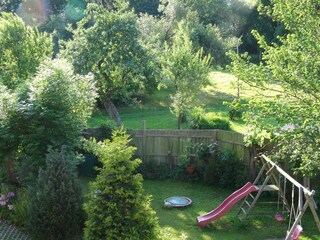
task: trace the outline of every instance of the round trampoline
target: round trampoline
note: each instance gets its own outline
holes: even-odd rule
[[[174,197],[170,197],[164,200],[164,205],[167,207],[172,207],[179,208],[189,206],[192,202],[193,201],[189,198],[182,196],[172,196]]]

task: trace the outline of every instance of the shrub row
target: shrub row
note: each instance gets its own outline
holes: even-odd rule
[[[152,159],[145,161],[138,170],[146,179],[159,179],[164,178],[179,179],[183,180],[187,179],[192,180],[201,180],[208,184],[228,188],[235,189],[241,187],[247,180],[246,163],[241,159],[237,158],[233,152],[225,151],[221,150],[216,143],[210,144],[200,144],[186,147],[186,152],[180,156],[179,165],[170,165],[166,163],[162,163],[159,165]],[[186,172],[186,167],[190,165],[196,165],[196,171],[191,175]]]
[[[193,129],[213,129],[230,130],[230,121],[226,119],[219,117],[213,115],[209,113],[205,113],[203,109],[198,107],[191,111],[190,116],[190,128]]]

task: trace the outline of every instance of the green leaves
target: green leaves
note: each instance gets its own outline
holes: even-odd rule
[[[36,188],[31,196],[30,213],[28,225],[29,230],[35,239],[59,239],[63,240],[73,237],[77,234],[81,234],[84,217],[82,206],[82,195],[79,181],[76,176],[76,172],[74,155],[68,154],[65,147],[61,147],[61,149],[56,150],[50,149],[46,157],[46,168],[40,170]]]
[[[1,134],[0,149],[0,154],[9,154],[16,153],[16,158],[22,157],[26,161],[21,164],[27,168],[21,170],[22,175],[26,175],[30,173],[37,174],[39,167],[45,165],[44,159],[49,145],[55,148],[59,148],[63,145],[68,145],[68,149],[70,150],[79,145],[82,131],[90,114],[97,95],[94,81],[92,75],[86,75],[86,76],[74,74],[73,67],[65,60],[59,59],[45,61],[39,68],[39,70],[33,79],[27,84],[25,92],[22,97],[17,94],[11,93],[5,87],[1,87],[0,90],[6,92],[0,96],[0,130]]]
[[[175,95],[171,97],[173,101],[171,105],[173,113],[178,117],[178,129],[180,125],[179,119],[184,112],[190,107],[189,105],[196,97],[201,88],[208,83],[208,74],[210,70],[211,55],[203,56],[203,52],[202,49],[195,51],[186,29],[183,27],[186,27],[181,22],[179,30],[174,37],[172,47],[166,44],[162,59],[163,73],[168,85],[173,85],[176,91]]]
[[[155,87],[157,72],[157,65],[153,64],[153,60],[146,50],[141,45],[138,41],[138,31],[136,25],[136,15],[131,11],[127,11],[124,9],[109,11],[100,6],[93,4],[89,4],[86,17],[78,23],[78,28],[72,31],[73,35],[73,40],[64,43],[65,49],[62,53],[63,56],[71,60],[77,72],[84,73],[93,72],[97,80],[97,85],[99,89],[100,99],[108,106],[110,101],[118,101],[125,102],[132,99],[132,95],[139,90],[149,90]]]
[[[0,19],[0,83],[4,84],[10,89],[14,89],[21,85],[35,73],[38,66],[42,61],[52,56],[53,47],[52,38],[47,34],[41,33],[35,28],[27,27],[19,17],[11,13],[6,13],[2,12]]]
[[[113,131],[112,141],[107,139],[103,142],[89,141],[85,142],[85,147],[88,151],[92,151],[102,163],[102,167],[99,169],[99,173],[95,181],[90,184],[90,192],[88,196],[89,202],[84,206],[88,216],[85,226],[85,239],[148,239],[152,240],[158,238],[158,225],[155,213],[150,207],[150,197],[143,195],[142,182],[142,176],[134,172],[141,162],[137,159],[132,159],[136,148],[128,145],[130,140],[128,135],[121,130]]]
[[[317,133],[319,126],[320,74],[320,64],[319,17],[319,13],[315,7],[319,1],[288,1],[272,0],[268,12],[275,20],[282,21],[287,31],[287,35],[279,38],[279,44],[268,45],[263,36],[254,31],[254,34],[263,50],[262,57],[263,62],[258,65],[252,64],[246,54],[240,57],[235,54],[231,54],[232,62],[232,72],[241,80],[253,86],[275,92],[276,96],[267,102],[256,99],[251,100],[247,114],[247,121],[253,127],[249,138],[252,144],[256,141],[263,143],[264,138],[270,138],[277,143],[278,150],[275,156],[282,161],[290,161],[294,169],[305,175],[313,175],[317,173],[320,165],[318,156],[319,148]],[[266,124],[267,119],[273,119],[273,124]],[[294,126],[289,130],[283,130],[287,126]],[[279,88],[272,88],[274,82]]]

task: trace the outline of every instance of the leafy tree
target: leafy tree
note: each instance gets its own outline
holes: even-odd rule
[[[318,140],[320,116],[319,106],[320,82],[319,84],[320,54],[319,27],[320,23],[319,16],[320,5],[318,1],[294,1],[271,0],[271,6],[261,6],[261,8],[275,20],[283,23],[288,34],[279,38],[280,44],[269,45],[264,37],[257,32],[253,32],[263,50],[262,59],[263,63],[256,65],[249,62],[249,57],[245,54],[240,57],[231,53],[233,61],[231,71],[243,81],[260,88],[273,90],[277,92],[277,96],[268,102],[251,101],[247,118],[252,130],[248,138],[251,142],[256,141],[262,142],[265,137],[269,137],[277,143],[278,150],[275,155],[279,160],[290,161],[295,170],[306,175],[314,175],[318,173],[320,168],[319,153],[320,144]],[[265,120],[272,117],[279,125],[267,124]],[[271,83],[275,83],[281,86],[281,89],[270,89]]]
[[[94,3],[99,5],[109,10],[114,10],[115,8],[115,2],[117,2],[117,0],[86,0],[86,2],[90,3]]]
[[[185,7],[181,0],[163,0],[159,6],[159,9],[160,13],[164,16],[160,19],[162,20],[162,25],[166,32],[165,35],[165,41],[169,42],[173,36],[174,36],[180,22],[183,21],[187,22],[189,24],[189,28],[190,34],[193,29],[195,25],[199,23],[197,12]]]
[[[159,5],[160,0],[130,0],[130,6],[134,8],[136,13],[147,13],[153,15],[157,15],[159,14],[157,10]]]
[[[166,26],[167,22],[163,18],[159,19],[158,17],[147,14],[140,14],[139,18],[137,20],[137,26],[139,30],[139,40],[149,51],[153,52],[155,56],[160,56],[163,49],[163,46],[166,39],[166,33],[167,31]]]
[[[2,0],[0,3],[0,12],[4,12],[2,11],[9,12],[13,12],[22,1],[23,0]]]
[[[67,40],[72,38],[72,34],[67,30],[67,26],[70,24],[74,24],[74,21],[70,20],[64,12],[63,12],[56,14],[52,14],[49,16],[49,20],[44,24],[38,27],[41,32],[46,32],[52,34],[53,38],[54,48],[54,56],[55,56],[59,53],[60,49],[59,41],[63,40]]]
[[[163,15],[158,21],[163,30],[156,32],[148,37],[152,40],[154,40],[154,36],[159,36],[159,40],[163,39],[169,43],[171,43],[176,32],[178,31],[180,22],[183,21],[188,25],[188,30],[189,36],[195,48],[203,48],[204,54],[206,55],[210,54],[213,58],[212,64],[226,66],[227,60],[225,53],[234,47],[234,42],[230,34],[228,35],[222,32],[220,26],[203,20],[203,14],[196,6],[200,7],[201,5],[205,10],[208,6],[203,1],[191,3],[192,2],[182,0],[174,1],[168,0],[170,1],[163,1],[159,8],[159,9]],[[157,30],[159,28],[154,29],[149,27],[147,33]]]
[[[212,65],[215,66],[221,65],[224,66],[228,63],[229,59],[227,58],[226,53],[233,48],[235,44],[234,42],[234,38],[230,37],[223,37],[221,30],[216,26],[211,24],[203,25],[205,24],[200,24],[195,28],[192,40],[196,48],[203,48],[204,54],[209,56],[209,54],[213,57],[212,61]]]
[[[37,74],[28,85],[26,96],[22,98],[18,95],[12,94],[1,96],[1,102],[2,118],[0,118],[0,130],[1,134],[0,149],[1,154],[6,154],[9,148],[16,153],[15,158],[21,159],[21,165],[27,168],[22,169],[21,174],[27,174],[30,172],[37,173],[39,166],[44,166],[44,159],[49,144],[55,148],[59,148],[63,145],[68,145],[69,151],[79,144],[80,136],[92,109],[96,95],[93,77],[89,75],[85,76],[74,74],[72,66],[65,60],[59,59],[45,61],[40,67]],[[13,100],[8,100],[10,95],[14,97]],[[3,87],[3,91],[7,90]]]
[[[81,234],[84,217],[82,206],[82,198],[81,187],[76,175],[75,161],[72,155],[68,155],[65,148],[63,147],[59,150],[49,149],[48,153],[46,156],[46,168],[40,170],[38,180],[34,194],[31,195],[30,213],[28,226],[28,230],[32,233],[34,239],[59,239],[63,240],[72,238],[77,234]]]
[[[72,31],[74,36],[72,41],[65,42],[65,49],[61,54],[70,59],[73,63],[77,72],[84,73],[93,72],[97,79],[100,99],[108,113],[111,119],[115,119],[119,126],[121,123],[120,117],[113,101],[119,101],[126,102],[132,99],[132,95],[139,90],[151,90],[155,88],[156,84],[156,78],[158,74],[157,66],[151,57],[138,41],[138,33],[136,25],[136,16],[133,12],[128,10],[128,4],[119,4],[118,9],[109,11],[102,7],[94,4],[89,4],[86,17],[78,23],[78,28]]]
[[[210,66],[211,56],[203,56],[203,52],[201,49],[195,52],[189,37],[181,22],[179,32],[175,35],[172,46],[166,45],[164,50],[162,62],[163,62],[163,72],[166,78],[175,88],[175,93],[172,97],[172,103],[171,105],[173,113],[178,117],[178,128],[179,130],[182,118],[192,101],[194,101],[200,90],[204,86],[208,83],[208,74],[210,71]]]
[[[262,9],[257,4],[245,18],[245,22],[242,25],[242,31],[238,33],[240,37],[241,34],[243,43],[240,48],[251,53],[260,53],[261,49],[260,50],[256,38],[252,35],[252,30],[255,30],[263,34],[268,44],[271,44],[271,42],[275,42],[279,44],[278,37],[284,35],[285,33],[284,25],[280,22],[274,20],[268,15],[263,13]],[[261,0],[261,3],[266,6],[270,6],[270,0]]]
[[[154,15],[158,14],[157,9],[159,4],[159,0],[128,0],[130,1],[126,1],[130,4],[130,7],[134,8],[136,13],[148,13]],[[123,2],[126,0],[85,0],[89,3],[95,3],[102,6],[107,9],[109,10],[113,10],[117,8],[118,1],[119,2]]]
[[[0,166],[2,170],[0,177],[2,181],[9,180],[14,181],[15,178],[11,170],[13,169],[8,169],[8,163],[14,159],[14,154],[17,149],[19,145],[19,134],[14,134],[11,127],[15,126],[19,126],[22,131],[26,123],[24,120],[23,116],[21,116],[18,110],[18,96],[7,89],[4,85],[0,84]]]
[[[86,146],[87,150],[91,151],[98,157],[102,164],[97,177],[95,181],[90,184],[89,188],[88,203],[85,204],[85,210],[88,216],[88,219],[85,224],[85,239],[89,240],[100,239],[151,239],[149,240],[158,239],[158,224],[156,215],[150,206],[150,197],[143,194],[142,181],[142,175],[134,173],[136,169],[142,162],[138,159],[131,160],[136,149],[132,146],[128,146],[129,140],[129,136],[122,131],[114,131],[112,141],[107,139],[103,142],[87,141]]]
[[[205,24],[210,24],[217,25],[221,24],[221,21],[225,19],[227,10],[228,8],[227,0],[181,0],[182,3],[188,8],[192,10],[197,12],[201,22]],[[231,4],[230,5],[234,4],[234,0],[233,0]]]
[[[57,14],[61,12],[61,10],[62,12],[67,3],[67,0],[49,0],[49,2],[50,10],[51,10],[53,14]]]
[[[37,68],[42,61],[52,56],[52,37],[45,33],[40,33],[36,28],[32,28],[25,25],[22,19],[11,13],[6,13],[2,12],[0,18],[0,83],[4,84],[10,89],[14,89],[21,85],[35,73]]]

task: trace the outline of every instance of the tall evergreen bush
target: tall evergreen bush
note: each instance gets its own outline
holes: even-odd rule
[[[44,170],[40,169],[38,182],[35,190],[31,197],[30,215],[29,218],[28,228],[34,239],[59,240],[66,240],[80,233],[83,222],[82,198],[81,189],[75,173],[75,166],[72,160],[73,156],[66,154],[66,150],[64,146],[59,150],[54,150],[50,149],[46,157],[46,169]]]
[[[85,226],[85,240],[110,239],[128,239],[133,240],[148,239],[153,240],[158,238],[158,224],[155,212],[150,208],[150,197],[143,194],[142,180],[142,175],[134,173],[136,169],[142,162],[138,159],[131,160],[136,148],[128,145],[130,137],[120,130],[113,132],[112,142],[108,139],[103,142],[89,141],[85,144],[87,149],[97,155],[102,164],[97,177],[95,181],[90,184],[88,197],[89,201],[85,205],[85,210],[88,216]]]

